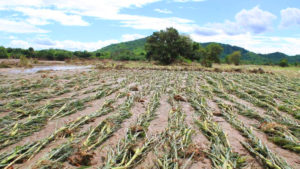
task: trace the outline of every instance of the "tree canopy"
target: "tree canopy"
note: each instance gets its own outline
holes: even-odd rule
[[[208,59],[214,63],[220,63],[220,56],[223,51],[223,49],[219,44],[215,43],[213,43],[209,44],[206,48],[207,54]]]
[[[0,58],[8,58],[8,54],[6,49],[4,47],[0,46]]]
[[[167,28],[166,30],[162,30],[158,32],[154,32],[147,40],[145,47],[146,52],[147,52],[146,56],[148,60],[157,60],[164,64],[170,64],[180,57],[181,56],[185,58],[189,58],[191,56],[193,47],[192,44],[192,40],[187,36],[180,35],[176,29],[172,28]]]
[[[287,59],[281,59],[279,63],[279,66],[284,67],[288,67],[289,66],[288,63]]]
[[[223,50],[223,49],[219,44],[213,43],[210,44],[204,48],[198,43],[193,41],[190,37],[184,35],[180,35],[176,29],[172,28],[167,28],[166,30],[162,30],[158,32],[154,32],[147,40],[145,47],[146,52],[147,52],[146,56],[148,60],[156,60],[164,64],[170,64],[176,60],[180,58],[191,60],[201,61],[202,65],[209,67],[214,63],[220,63],[220,56]]]

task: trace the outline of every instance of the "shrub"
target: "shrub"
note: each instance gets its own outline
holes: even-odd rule
[[[239,51],[234,51],[234,52],[228,55],[227,55],[225,59],[226,63],[230,64],[234,63],[232,64],[238,65],[240,64],[241,52]]]
[[[287,59],[281,59],[279,63],[279,66],[284,67],[288,67],[288,63]]]
[[[54,57],[56,61],[57,60],[64,61],[65,59],[69,59],[73,56],[72,55],[70,52],[64,51],[58,51],[57,54],[56,52]]]
[[[21,55],[20,58],[18,65],[18,66],[25,67],[32,67],[30,60],[25,56],[23,55]]]

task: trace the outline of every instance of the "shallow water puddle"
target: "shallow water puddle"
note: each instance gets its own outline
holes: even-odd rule
[[[64,65],[62,66],[39,66],[31,68],[25,69],[21,69],[21,70],[19,69],[10,71],[10,73],[36,73],[40,71],[47,71],[51,70],[55,71],[62,70],[66,70],[83,69],[89,69],[93,67],[91,65],[85,66],[68,66]]]

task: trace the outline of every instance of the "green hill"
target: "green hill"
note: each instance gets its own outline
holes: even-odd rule
[[[225,60],[224,59],[226,55],[230,54],[234,51],[241,51],[242,57],[241,59],[242,63],[249,64],[275,64],[279,63],[280,60],[284,58],[288,60],[289,63],[300,63],[300,55],[293,56],[289,56],[283,53],[278,52],[267,54],[258,54],[247,50],[241,47],[229,45],[230,44],[225,44],[219,43],[223,48],[224,50],[221,56],[221,59]],[[146,42],[146,38],[141,38],[143,39],[139,39],[131,41],[114,44],[104,47],[94,52],[99,53],[108,53],[112,54],[121,51],[131,51],[134,55],[134,57],[140,58],[136,60],[144,59],[145,57],[145,53],[144,46]],[[206,46],[211,43],[199,43],[204,47]]]
[[[117,51],[120,50],[128,50],[132,51],[136,54],[140,54],[141,52],[145,52],[144,47],[144,46],[146,42],[146,38],[141,38],[143,39],[140,39],[132,41],[124,42],[116,44],[112,44],[96,51],[97,52],[108,52],[112,53]]]

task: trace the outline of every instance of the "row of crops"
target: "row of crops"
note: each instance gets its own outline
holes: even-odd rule
[[[3,76],[0,81],[0,168],[76,168],[84,166],[94,168],[165,168],[267,168],[282,169],[300,168],[300,79],[280,75],[235,73],[225,73],[190,71],[126,70],[95,71],[97,70],[64,74],[48,73],[39,73],[26,78]],[[242,138],[236,142],[232,138]]]

